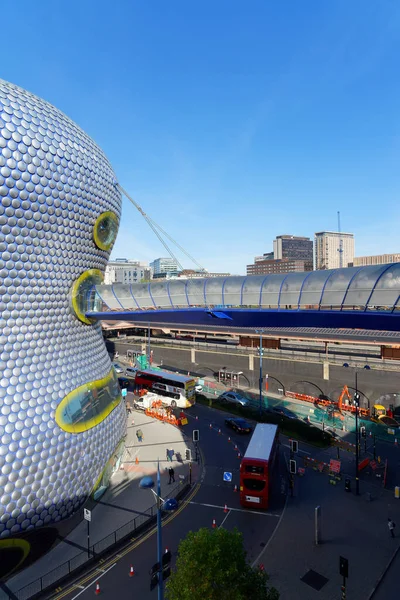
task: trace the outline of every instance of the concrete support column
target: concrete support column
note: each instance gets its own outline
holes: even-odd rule
[[[196,362],[195,351],[195,350],[193,347],[191,350],[191,362],[194,363]]]
[[[328,361],[324,361],[323,364],[323,379],[325,380],[329,380],[329,363]]]
[[[249,370],[252,371],[254,370],[254,357],[251,353],[249,356]]]

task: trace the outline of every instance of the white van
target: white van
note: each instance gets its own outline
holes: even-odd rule
[[[128,377],[134,378],[136,377],[137,369],[138,368],[132,367],[127,367],[125,370],[125,375]]]

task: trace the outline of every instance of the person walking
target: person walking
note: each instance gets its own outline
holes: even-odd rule
[[[396,526],[394,522],[390,519],[392,518],[388,518],[388,527],[392,538],[394,538],[395,537],[394,532],[395,526]]]
[[[136,437],[137,435],[138,442],[142,442],[143,440],[143,433],[141,429],[138,429],[136,432]]]
[[[170,483],[175,482],[174,471],[174,470],[171,466],[168,471],[169,475],[169,484],[172,484]]]

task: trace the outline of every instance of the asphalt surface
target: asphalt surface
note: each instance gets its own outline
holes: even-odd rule
[[[325,394],[333,398],[337,398],[345,384],[352,390],[355,384],[355,376],[354,369],[331,365],[329,369],[329,381],[323,378],[323,364],[310,362],[306,360],[293,360],[271,359],[266,356],[263,360],[263,374],[269,373],[269,391],[276,393],[283,387],[292,391],[314,395]],[[259,361],[257,357],[254,361],[253,370],[249,370],[249,356],[227,347],[224,353],[219,348],[217,352],[196,349],[195,356],[196,363],[191,362],[191,348],[167,348],[152,346],[155,364],[161,365],[178,365],[181,370],[188,371],[209,377],[224,367],[228,370],[239,371],[243,373],[241,377],[241,387],[258,388],[259,382]],[[373,404],[384,396],[390,396],[390,403],[400,403],[400,371],[382,371],[378,369],[364,370],[359,368],[358,381],[358,390]],[[125,356],[127,347],[126,343],[114,342],[115,350],[119,352],[120,356]],[[129,347],[140,350],[141,344],[130,343]],[[382,399],[383,404],[389,403]]]
[[[218,527],[222,526],[228,529],[238,528],[243,534],[245,547],[250,562],[263,561],[260,557],[276,527],[283,510],[286,498],[287,471],[282,448],[278,467],[275,473],[274,490],[268,510],[264,512],[242,509],[239,502],[239,494],[234,492],[234,484],[239,485],[239,471],[240,459],[238,450],[242,456],[251,436],[235,434],[223,424],[226,414],[200,405],[197,405],[188,411],[189,423],[186,427],[186,433],[191,434],[192,429],[200,429],[200,444],[203,454],[205,467],[200,487],[188,505],[175,515],[169,516],[163,527],[163,546],[170,549],[173,556],[172,567],[175,561],[179,541],[185,537],[190,530],[196,530],[202,527],[211,527],[214,518]],[[68,600],[83,599],[94,596],[97,581],[99,583],[102,597],[113,598],[118,588],[118,600],[136,597],[143,599],[156,597],[156,590],[151,592],[149,570],[156,561],[156,529],[146,535],[142,541],[132,542],[132,550],[119,553],[119,557],[105,562],[90,578],[81,576],[72,589],[67,587],[52,597],[59,599],[64,598]],[[232,472],[232,483],[224,483],[223,478],[224,471]],[[129,576],[131,564],[135,573],[134,577]],[[225,503],[229,509],[225,513]]]

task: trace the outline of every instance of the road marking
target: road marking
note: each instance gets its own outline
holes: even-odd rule
[[[95,582],[92,582],[82,589],[81,590],[77,595],[72,598],[72,600],[74,600],[77,598],[93,584]],[[94,578],[96,581],[102,577],[116,565],[116,563],[113,563],[105,572],[104,570],[103,574],[96,578],[95,576]],[[78,587],[83,587],[79,585]]]
[[[241,512],[266,516],[270,516],[278,518],[281,516],[273,513],[257,511],[252,510],[250,511],[245,509],[241,509],[230,507],[228,507],[228,510],[231,511]],[[195,502],[196,501],[190,501],[189,503],[193,505],[209,507],[223,510],[225,506],[220,506],[211,504]]]
[[[219,526],[218,529],[221,528],[228,517],[231,511],[229,508],[228,512],[224,518],[222,522]]]
[[[310,455],[310,452],[309,452],[302,450],[299,449],[298,451],[299,453],[303,453],[309,455]],[[290,445],[284,444],[281,445],[288,448],[290,448]]]
[[[285,504],[282,512],[279,518],[279,520],[274,530],[267,543],[258,556],[252,564],[253,569],[257,563],[258,564],[263,554],[266,550],[274,537],[276,532],[278,529],[284,515],[287,506],[288,500],[288,496],[287,494]]]
[[[119,557],[122,558],[130,552],[134,550],[153,535],[157,532],[157,526],[155,526],[145,535],[139,539],[135,538],[131,538],[132,544],[126,547],[124,551],[119,551]],[[202,484],[197,483],[188,497],[177,510],[172,513],[166,520],[161,523],[163,527],[175,518],[189,504],[191,499],[197,494]],[[79,584],[74,584],[67,588],[59,595],[55,597],[55,600],[59,600],[67,596],[79,586],[91,580],[96,578],[96,574],[92,572],[87,574],[80,580]],[[104,567],[108,567],[109,564],[111,569],[117,563],[119,559],[115,559],[117,555],[113,555]],[[90,587],[90,584],[82,590],[83,591]],[[71,600],[75,600],[80,594],[71,599]],[[104,575],[99,575],[97,579],[99,579]],[[109,570],[108,568],[104,574]]]

